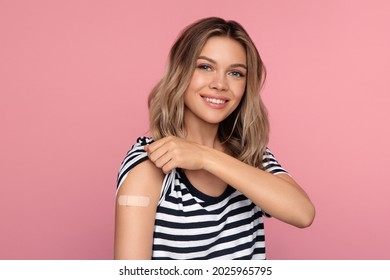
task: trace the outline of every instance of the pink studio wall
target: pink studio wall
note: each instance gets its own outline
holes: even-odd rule
[[[261,1],[179,1],[42,1],[1,0],[0,5],[0,115],[1,129],[0,162],[0,259],[111,259],[113,254],[114,198],[116,175],[121,160],[136,138],[147,131],[147,95],[162,73],[168,51],[178,32],[187,24],[205,16],[219,16],[241,22],[254,39],[268,68],[268,79],[263,95],[270,112],[272,130],[270,146],[280,161],[309,193],[317,208],[317,217],[312,227],[304,230],[297,229],[273,219],[266,220],[269,259],[390,259],[389,197],[390,135],[389,115],[390,95],[390,36],[390,4],[387,0],[353,1]]]

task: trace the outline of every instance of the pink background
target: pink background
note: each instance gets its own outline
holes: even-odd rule
[[[301,1],[211,1],[207,0],[187,1],[176,0],[154,1],[36,1],[0,0],[0,7],[0,173],[0,259],[111,259],[113,255],[114,197],[117,170],[124,155],[138,136],[147,132],[147,95],[162,73],[169,49],[178,33],[185,25],[205,16],[219,16],[241,22],[253,38],[268,68],[268,78],[263,95],[270,112],[272,130],[270,146],[280,161],[308,192],[316,206],[317,216],[313,226],[304,230],[297,229],[273,219],[266,220],[269,259],[390,259],[389,197],[390,135],[389,115],[390,95],[390,2],[386,0],[349,1],[345,0]]]

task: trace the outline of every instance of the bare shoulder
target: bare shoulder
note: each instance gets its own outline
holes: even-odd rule
[[[128,173],[125,180],[124,180],[119,189],[117,195],[143,195],[148,196],[152,198],[159,195],[161,188],[164,176],[164,174],[161,169],[157,168],[154,163],[147,159],[135,167],[130,171]]]

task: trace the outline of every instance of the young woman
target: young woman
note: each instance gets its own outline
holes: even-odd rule
[[[121,166],[118,177],[116,212],[115,259],[265,259],[265,251],[263,217],[269,215],[282,221],[301,228],[309,226],[313,221],[315,213],[314,207],[306,193],[280,165],[267,147],[269,128],[267,113],[259,94],[265,75],[265,69],[255,46],[244,28],[236,22],[215,18],[206,18],[192,24],[185,29],[172,47],[166,73],[149,95],[150,131],[153,137],[140,137],[128,153]]]

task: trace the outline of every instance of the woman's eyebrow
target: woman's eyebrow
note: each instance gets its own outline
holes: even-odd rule
[[[216,64],[218,63],[214,60],[208,57],[204,56],[199,56],[198,59],[201,59],[206,60],[214,64]],[[238,64],[233,64],[229,66],[232,67],[241,67],[245,69],[247,69],[247,66],[245,64],[237,63]]]

